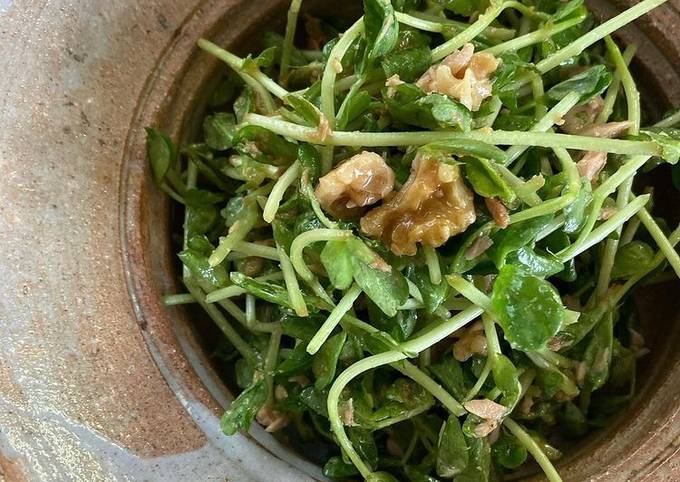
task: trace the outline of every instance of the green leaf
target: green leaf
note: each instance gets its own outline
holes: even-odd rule
[[[385,401],[370,417],[370,422],[374,428],[380,429],[411,418],[428,410],[434,405],[434,397],[420,385],[410,380],[400,378],[387,387],[385,394]]]
[[[223,432],[227,435],[232,435],[240,430],[247,431],[256,415],[267,399],[267,387],[264,379],[260,379],[245,390],[232,402],[222,417],[220,425]]]
[[[398,41],[399,28],[399,24],[396,18],[395,12],[390,0],[364,0],[364,20],[365,36],[368,47],[367,53],[368,59],[372,61],[389,53],[396,45]]]
[[[234,102],[233,107],[234,114],[236,118],[238,124],[244,123],[245,116],[247,113],[252,112],[255,107],[255,97],[252,88],[249,86],[245,86],[241,93]]]
[[[356,282],[363,291],[386,315],[391,317],[395,316],[399,307],[405,303],[408,298],[408,286],[405,278],[400,272],[387,263],[376,253],[357,238],[352,238],[347,241],[349,250],[353,255],[352,260],[354,268],[354,278]]]
[[[248,125],[238,130],[233,139],[235,149],[242,154],[250,157],[261,163],[279,166],[284,166],[289,165],[296,160],[298,151],[298,145],[283,138],[260,126]]]
[[[214,206],[210,205],[209,206],[189,207],[186,210],[186,219],[184,227],[187,233],[187,237],[190,238],[194,236],[207,233],[215,224],[218,218],[218,211]]]
[[[584,0],[571,0],[567,2],[562,2],[558,3],[558,8],[556,12],[552,15],[550,21],[555,22],[566,19],[579,10],[582,5],[584,4]]]
[[[579,192],[575,201],[564,208],[563,212],[565,220],[563,228],[564,232],[568,234],[575,234],[581,229],[585,221],[587,208],[592,200],[592,189],[591,182],[587,179],[581,179],[581,184]]]
[[[380,471],[378,472],[374,472],[368,475],[365,482],[400,482],[396,478],[389,473],[384,471]]]
[[[627,278],[636,274],[647,272],[654,264],[655,251],[647,244],[641,241],[634,240],[619,248],[616,254],[612,274],[613,279]]]
[[[343,331],[327,339],[318,351],[313,357],[312,370],[316,378],[315,387],[318,390],[322,390],[328,386],[333,380],[335,376],[338,360],[343,347],[347,338],[347,333]]]
[[[412,125],[430,129],[448,129],[455,128],[465,131],[471,130],[471,113],[466,107],[445,95],[437,93],[425,94],[421,89],[414,85],[405,83],[394,87],[394,96],[384,95],[384,100],[390,114],[394,119],[408,125]]]
[[[572,402],[566,402],[564,405],[564,410],[559,415],[560,428],[569,438],[576,439],[583,437],[589,430],[587,419],[581,410]]]
[[[430,67],[432,62],[430,49],[426,46],[417,47],[394,51],[384,57],[381,63],[387,79],[397,74],[401,80],[405,82],[414,82]]]
[[[211,206],[215,204],[224,202],[226,199],[226,195],[222,193],[215,193],[206,190],[193,188],[194,189],[188,189],[183,193],[183,197],[187,205],[194,207],[202,207]]]
[[[586,365],[587,369],[585,382],[587,387],[592,391],[601,388],[608,379],[613,349],[613,317],[610,312],[599,322],[591,334],[585,351],[583,360]]]
[[[466,382],[463,370],[461,363],[456,360],[450,353],[446,356],[442,357],[438,363],[431,364],[427,368],[430,373],[443,385],[445,389],[449,392],[458,400],[463,400],[469,391],[469,388]]]
[[[303,389],[300,395],[300,399],[304,405],[308,407],[313,412],[328,419],[327,404],[327,391],[317,390],[312,384]]]
[[[433,284],[427,267],[423,266],[411,266],[406,273],[407,278],[415,284],[418,288],[423,300],[423,304],[428,312],[433,313],[448,297],[451,289],[449,284],[442,280],[439,284]]]
[[[204,120],[203,125],[204,138],[207,145],[213,149],[220,151],[230,149],[233,145],[233,139],[237,130],[236,123],[236,119],[234,115],[230,113],[219,112],[211,116],[207,116]]]
[[[159,185],[163,183],[164,178],[172,163],[176,159],[177,153],[176,148],[168,136],[159,130],[154,128],[146,128],[147,136],[147,140],[146,144],[148,157],[151,164],[152,171],[155,182]]]
[[[455,482],[488,482],[491,470],[491,450],[488,440],[485,436],[484,438],[477,438],[467,439],[469,449],[469,462],[465,470],[456,477]]]
[[[552,215],[547,215],[510,225],[508,228],[496,232],[490,236],[494,243],[486,253],[499,269],[505,265],[507,256],[511,253],[534,242],[536,237],[552,220]]]
[[[543,278],[549,277],[560,272],[564,269],[564,265],[553,255],[549,253],[539,254],[534,250],[525,246],[510,254],[507,259],[508,263],[518,265],[533,275]]]
[[[283,98],[284,103],[292,108],[295,113],[303,120],[306,125],[314,127],[318,126],[321,116],[320,110],[312,103],[301,95],[292,93],[285,96]]]
[[[345,100],[346,104],[344,109],[339,112],[337,122],[337,129],[345,129],[349,123],[356,119],[367,110],[369,109],[372,99],[370,94],[364,90],[358,90]]]
[[[506,265],[501,269],[493,287],[492,300],[492,305],[494,312],[498,317],[498,322],[504,331],[505,337],[514,349],[526,351],[538,350],[543,347],[559,330],[565,315],[565,309],[557,292],[553,286],[544,280],[528,273],[520,267],[512,265]]]
[[[501,430],[498,440],[491,446],[492,455],[494,460],[502,466],[509,469],[515,469],[520,467],[527,460],[527,450],[515,437],[504,430]]]
[[[292,314],[284,314],[282,320],[282,332],[283,334],[303,341],[305,345],[310,341],[319,329],[325,318],[318,314],[311,314],[307,317],[299,317]]]
[[[373,471],[378,467],[378,449],[375,442],[372,431],[367,429],[356,427],[350,427],[347,431],[350,440],[354,448],[365,462],[370,466]]]
[[[292,351],[289,357],[284,360],[277,365],[275,373],[277,375],[282,375],[291,376],[301,374],[307,370],[312,365],[312,356],[307,353],[305,343],[299,343]]]
[[[476,157],[466,157],[461,160],[465,166],[465,174],[473,189],[476,193],[483,197],[490,198],[497,197],[507,203],[513,202],[516,197],[515,193],[500,175],[489,160]]]
[[[481,3],[475,0],[433,0],[432,3],[440,5],[444,8],[453,12],[456,14],[467,17],[471,16],[477,9],[481,7]]]
[[[300,145],[298,152],[298,160],[304,171],[306,171],[310,183],[316,183],[321,171],[320,162],[320,157],[319,153],[315,147],[309,144],[304,143]]]
[[[442,427],[439,438],[436,465],[436,472],[438,476],[445,478],[452,478],[464,471],[468,464],[469,457],[468,452],[468,447],[460,423],[455,415],[450,415],[448,419]]]
[[[501,149],[493,145],[474,140],[456,140],[454,141],[443,141],[427,144],[421,147],[418,152],[426,153],[429,152],[441,152],[458,157],[469,156],[477,157],[503,163],[507,162],[507,154]]]
[[[286,288],[271,282],[258,281],[239,272],[230,272],[230,280],[236,285],[244,289],[249,293],[268,302],[288,308],[293,310]]]
[[[225,268],[222,264],[212,267],[208,262],[208,256],[193,249],[187,249],[180,252],[178,256],[184,265],[187,267],[202,289],[209,292],[219,288],[226,287],[229,283],[229,279]]]
[[[410,310],[409,311],[403,310],[398,311],[394,317],[389,317],[383,313],[381,309],[371,301],[367,300],[368,318],[373,326],[388,334],[398,342],[404,341],[410,337],[415,328],[417,319],[414,311]]]
[[[554,86],[546,92],[546,97],[551,100],[558,101],[565,97],[568,94],[574,92],[578,93],[580,97],[579,103],[584,104],[594,97],[599,95],[607,89],[613,78],[611,72],[603,65],[596,65]]]
[[[642,138],[646,137],[653,141],[657,144],[659,151],[659,155],[662,159],[670,164],[676,164],[680,158],[680,129],[668,127],[670,128],[649,128],[641,131]]]
[[[354,275],[354,269],[353,256],[346,242],[344,241],[333,240],[327,242],[322,251],[320,259],[327,273],[332,284],[336,289],[345,290],[349,288],[353,281]]]
[[[336,480],[342,480],[359,474],[359,472],[354,465],[344,462],[341,456],[333,456],[325,463],[322,471],[324,476]]]
[[[519,380],[519,374],[513,363],[504,354],[497,354],[494,358],[492,368],[492,373],[494,382],[503,395],[500,403],[504,406],[508,408],[508,413],[512,411],[514,407],[517,403],[521,394],[521,386]]]

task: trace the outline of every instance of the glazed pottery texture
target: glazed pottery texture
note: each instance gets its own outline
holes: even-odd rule
[[[225,67],[194,46],[201,35],[243,53],[257,47],[259,31],[282,26],[287,5],[283,0],[211,0],[123,2],[0,1],[0,200],[1,279],[0,314],[0,476],[10,481],[114,480],[203,481],[298,481],[322,479],[319,469],[281,446],[257,426],[249,434],[227,438],[220,433],[218,416],[231,397],[209,357],[213,334],[211,326],[191,309],[163,307],[162,294],[177,292],[177,267],[170,239],[174,221],[168,200],[152,183],[146,159],[144,126],[157,125],[179,140],[191,138],[202,111],[203,94]],[[571,450],[557,466],[566,481],[680,480],[680,351],[680,308],[677,285],[669,284],[640,292],[638,301],[650,315],[643,320],[652,353],[641,368],[640,391],[631,407],[592,437]],[[633,65],[650,118],[673,106],[680,106],[680,0],[673,0],[621,32],[619,40],[641,46]],[[677,222],[679,202],[669,196],[670,180],[657,179],[658,211]],[[608,18],[635,1],[589,2],[597,16]],[[317,1],[305,6],[315,11],[330,10],[329,2]],[[350,18],[359,10],[344,6],[340,13]],[[524,480],[541,480],[529,473]]]

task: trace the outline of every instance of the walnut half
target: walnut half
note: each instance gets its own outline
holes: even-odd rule
[[[393,190],[395,177],[394,173],[381,156],[373,152],[365,151],[345,160],[325,175],[321,177],[315,191],[315,195],[324,209],[336,217],[345,218],[356,217],[361,214],[361,208],[372,204],[382,199]]]
[[[410,176],[400,191],[382,205],[370,211],[360,220],[361,230],[368,236],[379,239],[397,255],[416,255],[417,243],[433,247],[440,247],[452,236],[462,232],[475,221],[476,217],[473,203],[473,194],[465,184],[458,166],[444,164],[430,157],[416,157],[413,163]]]
[[[472,111],[479,110],[482,101],[492,95],[492,82],[490,78],[501,62],[489,53],[474,53],[474,46],[468,42],[459,50],[448,56],[440,64],[430,67],[415,84],[426,92],[437,92],[445,94],[455,99]]]

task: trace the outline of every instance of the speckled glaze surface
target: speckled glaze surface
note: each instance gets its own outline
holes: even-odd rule
[[[0,238],[3,248],[0,263],[0,481],[88,481],[111,480],[190,481],[302,481],[322,478],[318,469],[278,445],[256,426],[249,436],[222,437],[218,416],[230,397],[201,348],[203,341],[189,310],[163,308],[160,296],[177,289],[170,241],[171,212],[167,200],[152,186],[145,157],[143,125],[160,125],[177,138],[189,137],[201,109],[200,90],[211,82],[220,64],[194,49],[195,38],[206,36],[244,52],[254,43],[259,27],[278,25],[283,22],[284,0],[173,0],[117,1],[0,0]],[[655,314],[646,320],[655,351],[647,365],[639,399],[607,429],[569,454],[559,467],[566,481],[680,481],[680,366],[677,285],[667,285],[639,298]],[[680,0],[673,0],[625,32],[624,41],[637,41],[642,47],[634,66],[653,113],[671,105],[680,106]],[[598,14],[608,18],[631,0],[592,4]],[[331,2],[317,1],[311,8],[328,8]]]

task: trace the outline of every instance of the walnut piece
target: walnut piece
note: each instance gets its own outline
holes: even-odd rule
[[[626,132],[631,126],[633,122],[627,121],[622,121],[618,122],[612,122],[601,124],[594,124],[586,127],[579,131],[580,135],[593,137],[606,138],[617,138]]]
[[[440,63],[429,68],[415,84],[426,92],[436,92],[445,94],[455,99],[472,111],[479,110],[482,101],[492,95],[492,82],[489,77],[496,70],[501,61],[492,55],[485,53],[474,53],[474,46],[468,42],[459,50],[448,56]]]
[[[488,399],[473,399],[464,403],[464,407],[467,411],[484,419],[489,420],[499,420],[503,418],[508,411],[506,407]]]
[[[561,126],[561,130],[568,134],[578,134],[586,127],[593,124],[596,118],[602,110],[604,106],[604,102],[601,96],[597,96],[584,104],[575,106],[564,116],[563,123]]]
[[[502,202],[497,198],[485,198],[485,203],[495,222],[501,229],[505,229],[509,225],[510,221],[510,216],[508,210]]]
[[[577,167],[580,175],[591,181],[597,178],[606,164],[607,158],[607,152],[589,151],[577,162]]]
[[[361,229],[368,236],[379,239],[397,255],[415,255],[417,250],[416,242],[433,247],[440,247],[452,236],[466,230],[476,219],[473,201],[473,193],[464,183],[459,167],[441,163],[435,159],[427,157],[416,157],[412,166],[410,176],[400,191],[382,205],[369,211],[360,221]]]
[[[394,173],[381,156],[373,152],[365,151],[344,161],[320,179],[315,191],[315,195],[324,209],[334,216],[342,218],[355,217],[361,213],[361,208],[372,204],[382,199],[393,190],[394,182]]]
[[[458,331],[453,335],[459,338],[453,345],[453,354],[455,359],[461,362],[466,361],[474,355],[486,355],[487,351],[487,341],[484,332],[483,325],[480,320],[469,326]]]
[[[286,413],[282,413],[272,408],[271,404],[266,404],[256,413],[256,420],[264,427],[266,432],[271,433],[275,432],[287,426],[290,421],[290,415]]]

